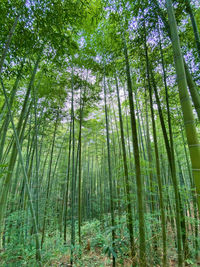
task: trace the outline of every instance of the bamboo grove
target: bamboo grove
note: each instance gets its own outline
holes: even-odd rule
[[[196,266],[200,263],[199,252],[200,167],[200,34],[200,2],[193,0],[146,0],[142,1],[110,0],[42,0],[2,0],[0,6],[0,81],[1,85],[0,108],[0,266],[168,266]]]

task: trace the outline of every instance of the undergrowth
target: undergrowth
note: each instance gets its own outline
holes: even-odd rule
[[[58,229],[55,229],[55,224],[49,224],[48,231],[46,232],[44,245],[42,249],[42,267],[59,266],[67,266],[70,262],[70,258],[71,248],[73,251],[73,255],[74,267],[84,266],[85,267],[95,267],[112,266],[112,256],[116,257],[117,266],[131,266],[130,254],[129,235],[126,225],[126,218],[124,214],[116,221],[115,232],[116,233],[114,247],[112,244],[112,227],[109,226],[110,216],[106,215],[101,223],[99,220],[94,220],[83,222],[81,229],[81,245],[78,241],[78,228],[76,224],[76,245],[72,249],[70,243],[70,227],[67,228],[67,241],[64,246],[63,237]],[[29,235],[32,227],[30,221],[26,224],[22,223],[24,219],[25,214],[21,213],[19,218],[19,214],[13,214],[8,217],[9,218],[6,224],[9,230],[5,231],[4,238],[7,241],[2,250],[0,256],[0,267],[18,267],[22,266],[30,267],[37,267],[38,265],[35,259],[35,243],[34,234]],[[161,266],[162,253],[161,230],[158,221],[149,214],[146,215],[147,235],[147,254],[149,266]],[[173,232],[169,228],[168,235],[168,258],[169,266],[176,266],[176,252],[174,247]],[[194,250],[192,245],[194,241],[189,234],[190,256],[185,263],[189,266],[198,266],[196,263]],[[134,230],[134,236],[136,249],[138,250],[138,221],[135,219]],[[152,222],[156,231],[153,237],[151,232]],[[157,248],[155,248],[155,239]],[[135,257],[139,257],[137,253]],[[70,226],[70,221],[68,225]]]

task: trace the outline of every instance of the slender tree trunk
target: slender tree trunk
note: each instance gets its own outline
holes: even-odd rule
[[[187,11],[190,17],[193,29],[195,39],[196,43],[197,50],[199,58],[200,61],[200,39],[198,30],[197,25],[195,18],[190,2],[192,0],[185,0],[186,7],[186,11]]]
[[[146,69],[147,75],[148,85],[150,100],[150,104],[151,116],[153,132],[154,148],[155,152],[156,164],[156,170],[158,183],[159,193],[159,201],[161,213],[161,223],[162,229],[163,249],[163,265],[164,267],[167,266],[167,261],[166,242],[166,223],[165,214],[163,197],[162,188],[162,184],[160,168],[160,164],[158,148],[157,139],[156,126],[154,116],[153,102],[152,95],[152,90],[150,81],[149,64],[148,54],[148,50],[146,42],[146,32],[145,23],[144,21],[145,37],[144,44],[145,48],[146,64]],[[148,137],[149,141],[150,143],[150,137]],[[147,117],[147,121],[148,123],[148,119]]]
[[[200,146],[196,129],[195,124],[192,108],[189,96],[187,90],[187,83],[184,66],[183,59],[181,53],[180,45],[177,28],[174,12],[171,0],[166,0],[169,20],[170,27],[172,38],[172,43],[176,70],[178,87],[179,91],[179,95],[182,109],[185,129],[186,133],[187,140],[189,148],[192,165],[192,169],[197,195],[199,209],[200,211],[200,160],[199,162],[200,154]]]
[[[9,124],[9,114],[7,114],[5,120],[3,124],[3,133],[1,138],[0,149],[0,161],[1,163],[4,148],[6,136]],[[20,80],[23,67],[23,63],[22,61],[21,67],[18,72],[18,74],[14,85],[12,91],[11,96],[9,100],[10,107],[12,110],[12,106],[13,104],[14,98],[16,94],[18,86]]]
[[[52,142],[50,158],[49,165],[49,167],[47,179],[46,199],[45,202],[44,213],[43,224],[42,231],[41,248],[43,247],[44,242],[45,238],[45,234],[47,211],[49,199],[50,188],[51,180],[51,174],[53,158],[54,149],[55,143],[55,139],[58,125],[59,115],[59,111],[57,111],[57,115],[56,119],[55,126],[53,134],[53,138]]]
[[[115,233],[114,226],[115,228],[114,214],[113,197],[112,179],[111,163],[110,150],[110,145],[109,128],[108,116],[107,105],[106,89],[105,72],[104,75],[104,86],[103,84],[104,90],[104,103],[105,109],[106,127],[106,136],[107,144],[108,162],[108,171],[109,179],[110,195],[110,199],[111,215],[112,233],[112,243],[113,251],[115,251]],[[113,265],[111,266],[115,267],[116,265],[116,261],[114,253],[113,256]],[[105,66],[104,67],[105,69]]]
[[[144,214],[143,185],[141,176],[140,159],[138,141],[137,127],[136,122],[134,104],[133,99],[132,86],[129,63],[128,54],[125,37],[123,35],[124,45],[124,53],[126,65],[127,85],[129,100],[131,118],[132,138],[134,154],[135,166],[136,176],[137,190],[138,206],[139,224],[140,246],[140,256],[139,260],[140,266],[144,267],[147,265],[146,260],[146,252],[145,231]]]
[[[178,184],[177,180],[175,164],[175,160],[172,154],[170,143],[168,139],[167,131],[166,128],[162,112],[160,101],[154,77],[153,72],[150,66],[149,65],[150,69],[153,87],[154,89],[158,110],[159,115],[162,129],[167,155],[170,167],[175,197],[176,213],[176,222],[177,238],[178,252],[178,256],[179,266],[182,266],[182,253],[181,234],[180,215],[180,206],[178,194]]]
[[[66,184],[66,188],[64,192],[63,210],[63,215],[62,215],[64,223],[64,244],[66,244],[66,236],[67,220],[67,215],[68,199],[69,183],[70,171],[71,155],[71,143],[72,127],[72,115],[71,113],[70,129],[69,138],[68,155],[68,162],[67,169]]]
[[[0,227],[2,224],[4,213],[5,207],[6,209],[7,198],[11,182],[12,177],[12,173],[15,165],[17,154],[16,142],[14,142],[9,163],[8,172],[5,179],[4,185],[4,189],[2,192],[0,202]],[[31,78],[25,97],[22,109],[18,123],[17,128],[17,134],[19,137],[21,130],[23,121],[27,111],[28,105],[28,101],[30,93],[34,80],[35,76],[38,66],[41,56],[41,54],[42,53],[40,53],[35,64],[33,72]],[[2,78],[1,81],[2,87],[4,86],[3,83]],[[41,52],[42,52],[43,48],[42,48]],[[21,139],[20,142],[22,141]]]
[[[36,259],[38,260],[39,266],[43,266],[41,264],[41,255],[39,238],[38,231],[38,227],[34,209],[32,201],[32,197],[30,191],[27,174],[26,171],[25,167],[21,150],[20,139],[19,141],[18,133],[17,129],[15,127],[8,99],[3,83],[2,84],[3,92],[5,97],[6,103],[8,110],[14,134],[16,146],[18,151],[19,157],[20,162],[22,167],[24,177],[26,182],[26,186],[28,194],[30,208],[33,220],[33,224],[35,232],[36,244]]]
[[[1,74],[4,63],[6,56],[8,50],[13,36],[14,32],[18,22],[20,16],[19,15],[17,16],[16,17],[12,26],[8,35],[8,36],[5,46],[3,50],[2,56],[0,62],[0,74]]]
[[[153,102],[152,97],[151,86],[149,89],[150,99],[151,117],[152,121],[153,133],[154,146],[156,162],[156,170],[158,183],[159,193],[159,201],[161,213],[161,224],[162,228],[163,250],[163,267],[167,266],[167,252],[166,239],[167,241],[166,234],[166,220],[164,203],[163,196],[162,181],[161,177],[160,164],[158,148],[157,135],[156,130],[156,126],[154,117]]]
[[[185,67],[185,71],[187,82],[188,87],[192,98],[192,102],[194,103],[194,106],[198,115],[199,121],[200,119],[200,99],[196,84],[192,78],[192,76],[186,63],[185,62],[184,57],[183,59]],[[168,34],[172,42],[173,36],[172,38],[172,33],[170,29],[170,26],[165,16],[165,15],[160,7],[159,8],[158,0],[155,0],[155,4],[158,10],[160,16],[165,27],[166,31]],[[179,33],[176,30],[177,34]],[[175,17],[174,18],[175,20]],[[176,21],[175,22],[176,24]],[[180,44],[179,45],[180,47]]]
[[[115,76],[116,88],[118,104],[119,117],[120,123],[121,142],[122,146],[123,161],[124,169],[125,182],[127,206],[128,213],[127,218],[127,225],[129,232],[131,248],[131,255],[133,266],[135,263],[135,256],[136,256],[134,240],[133,227],[132,210],[131,205],[130,188],[128,172],[127,156],[126,153],[125,140],[124,133],[122,116],[121,105],[120,101],[119,92],[118,83],[116,75]]]
[[[81,244],[81,193],[82,173],[82,161],[81,163],[82,157],[81,159],[82,153],[82,126],[83,116],[84,102],[86,90],[86,88],[84,88],[83,99],[82,101],[82,96],[80,92],[80,114],[79,131],[79,175],[78,192],[78,226],[79,240],[79,244]]]
[[[173,137],[171,120],[169,103],[169,99],[167,82],[165,69],[163,53],[162,54],[162,50],[161,41],[160,43],[160,48],[162,64],[163,73],[163,77],[165,89],[166,100],[167,108],[168,126],[169,130],[169,134],[171,150],[171,155],[173,164],[175,165],[175,159],[174,148],[174,144]],[[186,255],[189,253],[185,250],[188,250],[188,247],[186,235],[186,229],[183,229],[184,225],[186,224],[182,223],[185,221],[185,217],[183,212],[181,211],[183,210],[182,207],[181,203],[180,192],[178,192],[179,203],[180,207],[180,217],[181,215],[180,222],[183,243],[184,255]],[[182,234],[185,233],[185,235]]]
[[[33,93],[34,111],[35,129],[35,172],[36,186],[34,192],[35,190],[36,196],[35,204],[36,210],[36,214],[37,226],[39,223],[39,163],[38,146],[38,129],[37,112],[37,96],[35,87],[33,85]]]
[[[196,85],[193,80],[192,76],[189,71],[189,69],[184,59],[183,57],[183,59],[185,71],[187,82],[187,83],[194,106],[199,120],[200,122],[200,96]]]
[[[75,127],[74,106],[74,74],[73,65],[72,67],[72,72],[71,87],[72,99],[71,103],[72,121],[72,171],[71,190],[71,257],[70,262],[71,260],[71,265],[73,265],[73,258],[75,242],[75,223],[74,212],[75,194]]]

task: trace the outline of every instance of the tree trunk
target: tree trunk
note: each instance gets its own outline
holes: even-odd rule
[[[125,185],[126,193],[127,209],[128,213],[127,218],[127,227],[129,231],[130,240],[131,248],[131,255],[133,266],[135,263],[135,256],[136,256],[134,240],[133,227],[132,209],[131,205],[130,188],[128,171],[128,167],[126,151],[125,142],[124,132],[121,107],[118,84],[117,78],[115,73],[116,90],[117,94],[118,106],[119,116],[120,124],[121,142],[122,146],[123,162],[124,167]]]
[[[200,39],[198,30],[194,14],[193,15],[193,11],[190,3],[191,0],[185,0],[186,6],[186,10],[188,13],[190,17],[193,29],[195,39],[197,48],[198,55],[199,57],[199,61],[200,59]]]
[[[127,81],[127,85],[129,100],[130,111],[131,117],[131,121],[132,137],[134,156],[135,164],[136,178],[137,190],[138,206],[139,224],[140,246],[140,251],[139,264],[144,267],[147,265],[146,260],[146,250],[145,233],[144,212],[143,188],[143,184],[141,176],[140,159],[138,141],[137,127],[136,122],[134,104],[133,99],[132,84],[131,80],[129,63],[128,54],[126,43],[125,36],[123,36],[124,46],[124,52],[126,68]]]
[[[179,91],[179,96],[181,104],[183,114],[184,124],[188,144],[189,148],[192,165],[192,170],[197,194],[199,210],[200,210],[200,160],[199,162],[200,156],[200,145],[198,139],[198,135],[196,130],[194,117],[193,114],[192,107],[189,96],[187,90],[187,83],[184,66],[183,59],[181,53],[180,45],[177,28],[174,12],[171,0],[166,0],[169,20],[170,27],[172,38],[172,43],[176,70],[178,87]]]
[[[110,144],[109,129],[109,125],[107,108],[107,104],[106,89],[105,72],[104,74],[104,86],[103,84],[104,90],[104,103],[105,109],[106,127],[106,136],[107,144],[108,162],[108,171],[109,179],[110,195],[110,199],[111,215],[112,233],[112,247],[115,254],[115,233],[114,226],[115,228],[114,214],[113,197],[112,179],[111,163],[110,148]],[[116,265],[116,261],[114,253],[113,256],[113,262],[112,266],[115,267]],[[105,69],[105,66],[104,67]]]

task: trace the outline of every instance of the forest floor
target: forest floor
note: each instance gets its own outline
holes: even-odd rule
[[[86,251],[82,257],[78,260],[76,260],[74,267],[105,267],[109,266],[110,267],[112,266],[112,262],[110,258],[101,253],[102,252],[99,250],[94,251]],[[52,263],[43,266],[45,267],[50,266],[61,267],[61,266],[65,267],[72,266],[68,263],[70,262],[70,257],[71,256],[67,255],[66,256],[62,256],[58,259],[50,262]],[[116,266],[119,267],[132,267],[131,260],[129,259],[125,259],[127,260],[123,260],[123,262],[118,260]],[[177,261],[173,256],[169,257],[168,258],[168,267],[176,267],[178,266]],[[194,264],[194,262],[189,263],[185,263],[185,266],[189,266],[194,267],[200,266],[200,262],[199,260],[198,264]],[[159,267],[162,265],[158,264],[150,264],[149,267]]]
[[[112,257],[115,253],[112,249],[111,243],[112,229],[108,224],[109,220],[107,217],[103,226],[98,220],[84,222],[81,228],[81,233],[82,241],[80,247],[78,243],[78,234],[76,231],[76,243],[73,254],[74,258],[74,262],[73,267],[103,267],[112,266]],[[0,267],[38,267],[38,266],[35,260],[35,239],[30,234],[29,239],[24,240],[17,236],[17,232],[13,231],[11,234],[10,241],[5,249],[0,252]],[[63,246],[63,237],[60,236],[60,231],[54,229],[49,227],[45,237],[45,242],[42,251],[42,267],[70,267],[70,254],[71,250],[70,245],[71,239],[70,228],[68,229],[67,236],[67,244]],[[129,241],[129,236],[126,228],[125,217],[121,216],[121,223],[116,230],[116,250],[117,254],[116,263],[117,261],[116,267],[131,267]],[[152,237],[147,235],[147,251],[148,267],[157,267],[161,266],[162,254],[162,247],[160,233],[157,233],[157,252],[154,250]],[[173,231],[168,231],[167,252],[168,267],[177,267],[177,253],[174,247],[174,238]],[[200,266],[200,258],[197,262],[192,255],[187,261],[186,266],[196,267]],[[191,240],[189,241],[191,256],[194,251]],[[136,243],[138,245],[138,233],[135,231]],[[139,256],[137,254],[137,261]]]
[[[95,251],[89,251],[91,252],[86,252],[82,258],[78,260],[76,260],[74,267],[103,267],[112,266],[112,262],[110,258],[106,256],[99,251],[93,252]],[[51,266],[59,267],[63,266],[67,267],[71,265],[69,263],[70,261],[70,256],[68,255],[66,256],[62,256],[61,258],[51,262],[51,265],[44,265],[44,267]],[[131,267],[131,261],[127,259],[128,260],[124,260],[123,263],[117,263],[117,266],[122,266]]]

